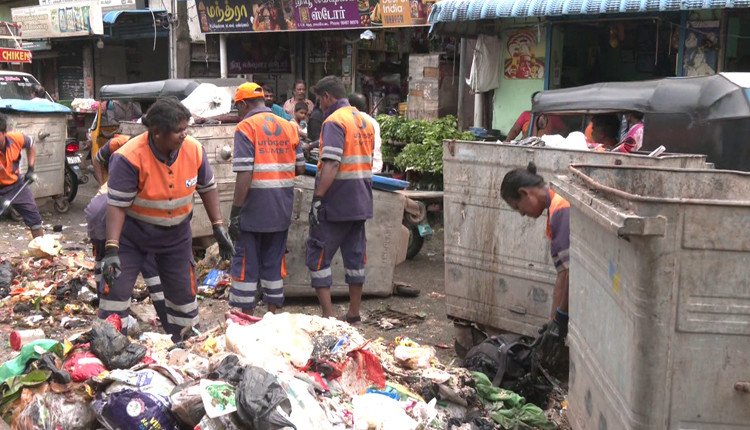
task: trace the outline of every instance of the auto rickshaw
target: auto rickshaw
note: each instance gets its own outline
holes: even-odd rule
[[[119,121],[115,120],[113,115],[115,104],[119,103],[136,106],[135,112],[145,113],[149,106],[159,98],[172,96],[182,100],[186,98],[203,83],[213,84],[232,93],[236,87],[246,80],[238,78],[229,79],[172,79],[148,82],[127,84],[115,84],[102,86],[99,93],[100,100],[98,110],[90,131],[92,158],[106,142],[116,134],[119,128]],[[139,119],[135,117],[123,119],[127,122]]]
[[[672,153],[706,154],[708,162],[714,163],[716,168],[750,171],[750,146],[746,142],[750,127],[750,99],[747,92],[750,87],[750,73],[723,73],[702,77],[668,78],[647,81],[602,83],[578,87],[540,92],[532,100],[533,123],[542,122],[547,114],[561,116],[571,130],[584,130],[588,123],[587,114],[639,112],[644,113],[644,134],[642,151],[649,152],[662,146]]]

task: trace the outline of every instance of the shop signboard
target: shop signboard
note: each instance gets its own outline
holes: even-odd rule
[[[23,40],[22,45],[23,49],[31,51],[36,51],[51,50],[51,43],[49,39],[44,39],[42,40]]]
[[[545,69],[545,30],[535,28],[510,29],[504,32],[503,39],[505,43],[504,62],[504,79],[544,79]]]
[[[263,73],[282,74],[292,72],[289,39],[284,33],[268,34],[267,39],[261,44],[245,38],[231,36],[227,38],[228,71],[230,75]]]
[[[222,0],[196,0],[200,26],[202,33],[239,32],[259,32],[301,30],[349,29],[419,25],[426,24],[426,18],[433,0]]]
[[[30,51],[21,49],[0,48],[0,62],[7,63],[31,63],[32,59],[32,55]]]
[[[98,0],[98,4],[101,6],[103,14],[105,12],[116,10],[134,10],[139,8],[137,4],[136,0]],[[67,0],[39,0],[39,6],[57,5],[64,4]]]
[[[31,39],[58,38],[103,34],[102,10],[98,3],[88,2],[78,2],[74,3],[64,3],[52,5],[11,8],[12,21],[20,23],[23,37]]]

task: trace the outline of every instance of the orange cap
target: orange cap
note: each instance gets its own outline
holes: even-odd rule
[[[264,97],[264,93],[263,88],[259,85],[255,83],[251,82],[246,82],[239,86],[236,91],[235,98],[235,104],[242,100],[255,98]]]

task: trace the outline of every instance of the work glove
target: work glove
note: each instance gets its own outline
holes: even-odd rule
[[[313,198],[309,215],[309,224],[310,228],[316,227],[319,223],[319,211],[322,204],[322,198],[318,196],[313,196]]]
[[[29,166],[25,175],[25,180],[29,183],[34,183],[38,179],[38,175],[34,172],[34,168],[33,166]]]
[[[102,275],[105,281],[109,285],[113,285],[116,280],[121,276],[121,264],[118,253],[119,253],[119,248],[115,247],[109,247],[105,249],[104,257],[102,263]]]
[[[553,368],[558,364],[563,352],[566,337],[568,328],[568,314],[558,309],[553,320],[543,326],[539,331],[540,337],[536,343],[536,350],[544,367]]]
[[[220,255],[223,260],[228,260],[232,258],[235,254],[235,249],[232,243],[232,240],[229,235],[226,229],[223,225],[217,225],[213,227],[213,234],[219,246],[219,251]]]
[[[240,235],[239,219],[240,217],[242,207],[233,205],[231,210],[229,230],[229,235],[233,242],[235,242],[239,239]]]

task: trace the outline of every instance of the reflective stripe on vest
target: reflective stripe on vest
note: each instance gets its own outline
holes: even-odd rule
[[[546,232],[548,239],[552,240],[550,221],[555,211],[565,208],[569,208],[570,206],[569,202],[562,197],[558,195],[550,188],[549,192],[550,204],[548,211],[547,221]]]
[[[254,155],[251,188],[262,189],[289,188],[294,186],[296,151],[299,141],[298,133],[295,127],[287,121],[269,112],[260,112],[245,119],[237,125],[237,130],[245,135],[254,146]]]
[[[148,143],[148,132],[132,138],[129,144],[122,147],[118,153],[125,157],[139,173],[138,191],[132,204],[128,209],[128,215],[135,219],[159,226],[175,226],[186,220],[192,212],[193,196],[196,189],[198,172],[203,160],[203,149],[200,143],[191,137],[187,137],[180,148],[177,158],[170,167],[157,159]]]
[[[337,124],[344,130],[345,140],[340,163],[336,178],[341,180],[356,179],[365,179],[372,178],[372,171],[374,140],[374,127],[355,107],[347,106],[338,109],[323,122],[332,122]],[[320,153],[323,153],[323,148],[326,144],[321,134]],[[318,169],[322,169],[322,160],[318,164]]]
[[[0,161],[2,165],[0,169],[0,186],[7,186],[15,184],[18,181],[19,171],[14,165],[20,159],[23,148],[25,137],[21,132],[9,132],[5,133],[6,139],[6,144],[5,153]]]

